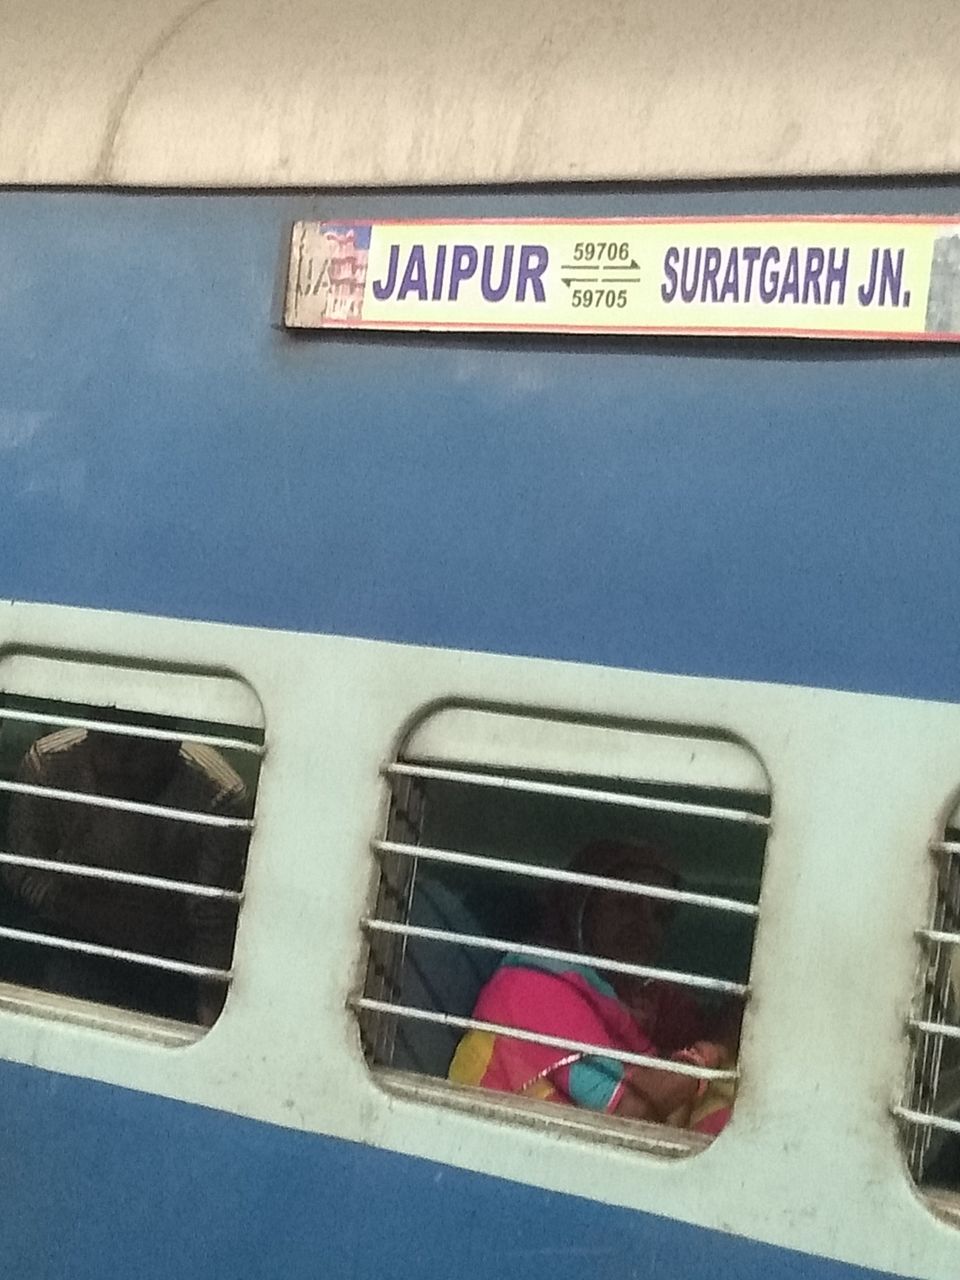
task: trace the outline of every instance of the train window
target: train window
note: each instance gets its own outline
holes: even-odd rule
[[[907,1028],[912,1040],[907,1084],[902,1104],[895,1109],[904,1127],[908,1165],[915,1181],[937,1206],[960,1215],[960,981],[960,809],[954,810],[941,837],[930,845],[935,871],[932,907],[928,925],[918,933],[920,960],[917,993]]]
[[[730,739],[655,727],[633,728],[466,707],[437,711],[416,726],[385,773],[391,793],[386,829],[373,845],[378,870],[375,901],[363,922],[368,948],[363,990],[354,1000],[367,1062],[388,1087],[416,1090],[455,1106],[505,1106],[509,1115],[545,1122],[593,1124],[600,1114],[641,1122],[616,1131],[676,1155],[701,1148],[724,1127],[733,1106],[742,1011],[749,992],[749,974],[770,808],[767,776],[752,751]]]
[[[26,656],[0,664],[4,692],[0,704],[0,1007],[26,1008],[74,1020],[137,1028],[171,1044],[193,1039],[216,1019],[227,996],[263,740],[258,704],[242,683],[224,678],[92,667]],[[44,685],[62,695],[72,690],[78,697],[43,697]],[[118,1020],[112,1009],[143,1016]],[[108,697],[93,699],[98,689],[108,689]]]

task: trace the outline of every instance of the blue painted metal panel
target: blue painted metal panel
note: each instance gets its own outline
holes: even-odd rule
[[[278,330],[276,296],[287,228],[294,217],[956,211],[957,188],[919,190],[585,192],[368,196],[161,196],[4,192],[0,205],[0,595],[675,671],[960,700],[960,667],[948,638],[960,632],[960,597],[952,586],[960,553],[959,359],[952,349],[786,343],[356,337],[294,338]]]
[[[100,1280],[113,1276],[152,1280],[262,1280],[265,1275],[310,1280],[380,1280],[409,1276],[421,1280],[492,1276],[523,1280],[644,1280],[651,1276],[703,1280],[726,1276],[745,1280],[881,1280],[878,1273],[654,1217],[351,1144],[282,1129],[192,1106],[4,1063],[0,1068],[0,1184],[3,1188],[0,1247],[5,1274],[35,1280]]]

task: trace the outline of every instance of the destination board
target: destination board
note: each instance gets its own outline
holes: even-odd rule
[[[285,313],[288,328],[573,333],[738,335],[960,341],[960,218],[823,217],[650,219],[297,222],[293,228]]]

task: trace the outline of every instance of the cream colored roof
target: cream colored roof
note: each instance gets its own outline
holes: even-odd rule
[[[180,186],[371,186],[785,175],[915,174],[960,172],[960,0],[500,0],[55,0],[0,0],[0,183]]]

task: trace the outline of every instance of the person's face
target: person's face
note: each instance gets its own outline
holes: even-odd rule
[[[591,953],[627,963],[650,964],[656,960],[674,911],[674,904],[665,900],[609,891],[594,890],[588,899],[583,916],[582,935],[585,946]],[[651,871],[637,882],[671,886],[668,878]]]
[[[172,774],[180,747],[180,742],[136,738],[101,732],[90,732],[88,736],[93,766],[97,779],[105,794],[127,799],[149,801],[161,792]]]

